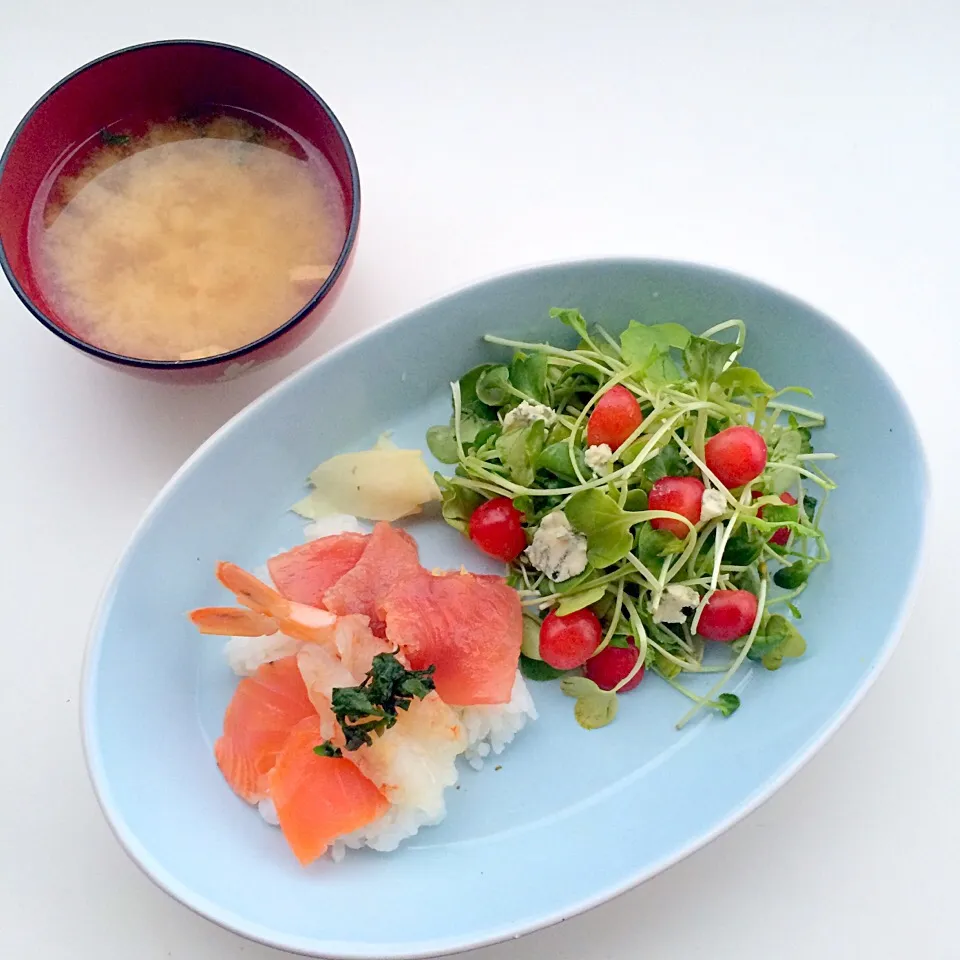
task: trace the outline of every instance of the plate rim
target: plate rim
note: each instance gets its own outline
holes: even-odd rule
[[[544,261],[497,272],[456,287],[354,335],[295,370],[249,402],[211,434],[166,481],[143,512],[112,567],[93,614],[86,641],[80,682],[79,713],[82,752],[94,795],[109,828],[125,853],[150,881],[189,910],[232,933],[273,948],[303,956],[347,960],[418,960],[460,953],[515,939],[571,919],[621,896],[703,848],[758,809],[798,773],[821,750],[864,699],[891,658],[915,604],[931,534],[929,458],[913,410],[892,375],[862,340],[825,312],[789,292],[753,276],[703,262],[667,258],[614,255]],[[103,630],[120,575],[155,516],[183,477],[221,438],[294,383],[313,375],[317,368],[336,361],[342,353],[423,311],[478,288],[523,275],[579,267],[602,267],[616,264],[649,267],[684,268],[751,284],[812,311],[861,352],[885,382],[912,431],[920,457],[920,536],[899,614],[889,628],[870,669],[828,720],[793,757],[778,775],[762,782],[734,811],[678,849],[579,901],[528,921],[490,930],[482,935],[450,936],[440,939],[405,942],[386,952],[384,945],[354,941],[330,941],[279,934],[232,913],[196,893],[161,866],[137,838],[113,804],[94,733],[93,708],[96,691],[96,670],[102,645]]]

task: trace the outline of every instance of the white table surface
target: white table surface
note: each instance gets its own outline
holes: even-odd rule
[[[846,958],[957,958],[958,942],[960,663],[956,620],[958,511],[950,485],[956,485],[960,278],[960,6],[953,0],[858,0],[486,1],[477,3],[163,0],[159,2],[0,0],[0,134],[5,137],[36,97],[64,74],[105,51],[146,40],[182,36],[217,39],[256,49],[297,71],[326,97],[352,137],[362,174],[364,214],[354,274],[326,325],[284,362],[228,384],[193,389],[144,384],[86,361],[34,322],[5,285],[0,291],[4,367],[0,385],[0,492],[7,675],[0,686],[0,957],[14,960],[278,959],[281,954],[226,933],[167,898],[127,860],[102,819],[86,779],[78,735],[77,690],[86,629],[105,577],[142,511],[171,473],[204,438],[263,389],[351,334],[481,276],[536,261],[602,254],[653,255],[707,261],[757,276],[808,299],[862,337],[901,385],[921,425],[933,474],[934,518],[925,575],[902,644],[871,694],[830,744],[771,801],[712,845],[639,889],[559,928],[478,952],[476,960],[627,960]]]

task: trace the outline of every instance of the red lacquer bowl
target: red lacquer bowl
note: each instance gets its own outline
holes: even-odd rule
[[[53,333],[96,359],[142,377],[177,382],[207,382],[227,378],[289,351],[309,334],[330,310],[351,264],[359,224],[360,195],[358,170],[353,150],[340,123],[322,99],[300,79],[276,63],[248,51],[216,43],[184,40],[145,44],[124,49],[87,64],[57,84],[36,103],[17,127],[0,160],[0,265],[13,288],[30,312]],[[111,353],[81,339],[47,302],[34,277],[28,254],[28,229],[31,206],[53,168],[106,127],[132,117],[162,119],[210,106],[247,111],[267,117],[312,144],[328,159],[339,181],[345,198],[346,241],[332,272],[313,298],[283,325],[250,344],[213,357],[182,361],[145,360]]]

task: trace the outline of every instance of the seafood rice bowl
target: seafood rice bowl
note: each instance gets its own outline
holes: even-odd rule
[[[307,526],[307,543],[270,558],[260,578],[228,562],[217,565],[217,579],[239,600],[239,607],[208,607],[193,611],[189,617],[202,633],[225,636],[224,656],[240,680],[224,719],[224,733],[215,744],[215,758],[229,786],[269,823],[279,827],[303,866],[326,854],[338,862],[352,849],[394,850],[406,839],[446,817],[446,791],[457,785],[464,763],[479,771],[488,757],[502,752],[537,711],[517,664],[523,630],[518,596],[500,577],[422,569],[414,540],[401,529],[378,522],[368,534],[354,517],[338,517]]]

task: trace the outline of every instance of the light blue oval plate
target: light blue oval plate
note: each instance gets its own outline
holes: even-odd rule
[[[174,477],[149,509],[117,568],[93,627],[83,685],[83,733],[91,777],[104,812],[125,849],[159,886],[197,912],[245,936],[288,950],[329,957],[384,958],[445,954],[512,937],[575,915],[634,886],[701,846],[762,802],[813,754],[851,711],[890,654],[905,615],[919,563],[926,498],[924,458],[911,418],[892,383],[865,350],[832,321],[787,295],[735,275],[686,264],[637,260],[604,260],[534,268],[482,283],[423,307],[323,357],[258,400],[210,439]],[[747,667],[737,680],[744,706],[730,719],[707,717],[678,734],[673,727],[686,704],[655,678],[624,699],[615,724],[595,732],[581,730],[555,684],[534,688],[541,716],[502,757],[502,770],[463,771],[461,790],[449,792],[448,819],[393,854],[361,853],[301,870],[278,833],[228,791],[210,752],[235,681],[222,660],[219,640],[199,637],[184,619],[184,610],[222,600],[211,575],[215,561],[226,557],[253,569],[270,553],[301,541],[301,526],[285,509],[301,496],[307,472],[327,456],[369,446],[387,429],[401,445],[422,446],[425,428],[449,417],[449,380],[497,353],[480,340],[484,331],[532,339],[563,337],[546,312],[554,305],[573,306],[615,330],[634,317],[650,323],[676,319],[699,331],[730,317],[744,318],[749,330],[745,359],[775,385],[808,384],[829,420],[822,445],[841,454],[832,471],[839,484],[825,519],[834,558],[802,598],[808,655],[773,674]],[[425,565],[484,567],[476,551],[437,519],[413,524]]]

